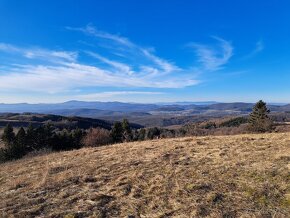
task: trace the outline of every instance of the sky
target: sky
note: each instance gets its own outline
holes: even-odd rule
[[[71,100],[94,101],[114,101],[147,103],[162,102],[203,101],[236,102],[255,102],[261,99],[273,103],[290,103],[290,1],[284,0],[235,0],[121,0],[28,0],[24,1],[10,0],[0,0],[0,103],[43,103],[62,102]]]

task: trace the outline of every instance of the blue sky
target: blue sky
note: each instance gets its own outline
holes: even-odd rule
[[[254,102],[260,99],[270,102],[290,102],[290,2],[285,0],[276,1],[224,0],[219,1],[209,0],[148,0],[144,1],[126,0],[111,0],[95,1],[91,0],[33,1],[0,0],[0,102],[10,103],[15,102],[60,102],[70,100],[103,101],[148,102],[201,101],[213,100],[223,102],[241,101]]]

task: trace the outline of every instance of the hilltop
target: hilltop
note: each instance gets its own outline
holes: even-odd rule
[[[127,143],[95,148],[85,148],[78,150],[47,154],[41,156],[29,157],[12,162],[1,164],[0,179],[0,213],[2,217],[8,217],[12,215],[16,217],[140,217],[252,217],[290,217],[290,133],[274,133],[270,134],[226,136],[189,137]]]

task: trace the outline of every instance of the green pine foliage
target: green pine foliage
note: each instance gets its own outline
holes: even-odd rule
[[[127,119],[124,119],[122,123],[123,135],[124,141],[128,142],[131,141],[132,141],[133,137],[132,130],[129,123]]]
[[[9,124],[7,124],[6,128],[5,126],[4,132],[1,138],[2,140],[5,144],[10,145],[14,143],[15,139],[15,134],[13,130],[13,127]]]
[[[31,125],[27,128],[26,132],[24,128],[20,128],[16,135],[15,134],[12,125],[7,125],[1,138],[4,143],[5,147],[0,149],[0,162],[2,162],[21,158],[28,153],[33,151],[37,151],[45,149],[50,149],[56,151],[78,149],[84,146],[82,140],[86,133],[82,130],[78,129],[70,131],[66,130],[58,131],[50,125],[48,124],[46,125],[35,128]]]
[[[244,124],[248,123],[248,119],[245,117],[236,117],[221,123],[219,126],[220,127],[237,127],[243,124]]]
[[[111,131],[111,136],[114,143],[119,143],[123,141],[123,127],[121,122],[115,122]]]
[[[271,130],[273,125],[273,123],[271,119],[270,119],[268,115],[270,112],[267,107],[265,102],[264,102],[261,100],[257,102],[253,108],[252,112],[250,115],[248,120],[249,124],[249,128],[251,131],[258,132],[266,132]]]

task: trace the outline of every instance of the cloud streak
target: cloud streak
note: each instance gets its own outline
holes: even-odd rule
[[[105,98],[110,98],[116,96],[120,96],[137,95],[159,95],[166,94],[163,92],[155,92],[133,91],[115,91],[111,92],[105,92],[93,93],[82,95],[78,95],[75,97],[82,100],[86,100],[91,101],[100,99]]]
[[[264,50],[264,44],[263,40],[261,40],[257,41],[257,42],[254,49],[247,55],[243,58],[246,59],[247,59],[255,57],[256,55]]]
[[[76,61],[78,54],[77,52],[59,51],[50,50],[46,49],[38,48],[27,48],[17,47],[13,45],[4,43],[0,43],[0,51],[13,54],[17,54],[29,59],[41,59],[52,62],[67,61],[73,62]]]
[[[218,37],[212,37],[219,43],[215,46],[210,46],[202,44],[194,43],[190,43],[189,46],[195,49],[195,52],[198,58],[198,62],[200,62],[205,70],[212,71],[214,71],[222,69],[224,65],[226,65],[229,61],[233,54],[233,47],[230,42],[227,41]]]

